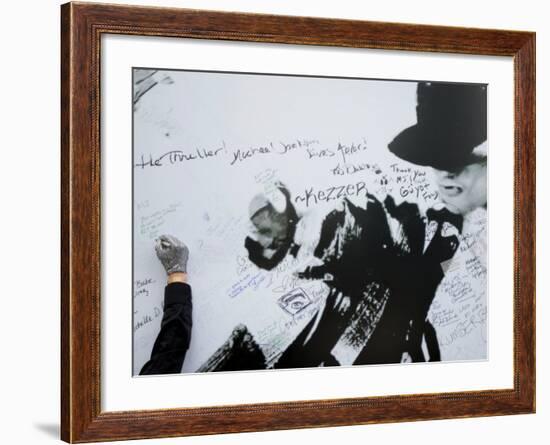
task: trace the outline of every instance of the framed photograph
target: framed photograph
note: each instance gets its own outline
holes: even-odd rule
[[[62,266],[62,439],[70,443],[527,413],[535,412],[535,33],[525,32],[98,4],[68,3],[62,6]]]

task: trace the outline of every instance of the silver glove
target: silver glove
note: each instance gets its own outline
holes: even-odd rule
[[[156,243],[155,248],[157,256],[166,270],[167,274],[178,272],[186,273],[189,253],[189,249],[185,244],[175,237],[171,235],[162,235],[156,239]]]

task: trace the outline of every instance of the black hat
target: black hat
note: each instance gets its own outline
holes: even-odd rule
[[[415,164],[425,166],[430,166],[440,170],[456,171],[469,164],[475,162],[478,158],[472,154],[473,149],[487,140],[487,86],[479,84],[465,84],[434,82],[419,82],[417,90],[417,123],[399,133],[389,145],[389,150],[402,159]]]

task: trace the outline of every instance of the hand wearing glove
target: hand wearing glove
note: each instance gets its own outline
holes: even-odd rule
[[[187,273],[187,265],[189,254],[189,249],[185,244],[175,237],[171,235],[161,235],[156,241],[155,250],[158,257],[165,269],[167,274],[170,275],[176,273]]]

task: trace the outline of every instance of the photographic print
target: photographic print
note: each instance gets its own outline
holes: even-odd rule
[[[133,68],[133,376],[170,374],[482,360],[487,360],[487,85],[416,80],[394,80],[249,73],[173,70],[149,68]]]

